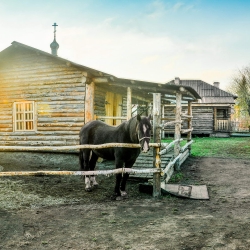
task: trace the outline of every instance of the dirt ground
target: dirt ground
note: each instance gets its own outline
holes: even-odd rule
[[[182,177],[180,182],[184,184],[207,184],[210,200],[194,200],[165,195],[158,199],[154,199],[148,194],[138,192],[139,180],[129,180],[127,190],[130,198],[120,201],[114,201],[110,199],[114,186],[114,176],[98,176],[99,187],[91,192],[85,193],[82,179],[78,176],[6,177],[0,177],[0,250],[17,249],[34,250],[51,249],[56,250],[73,249],[78,250],[87,249],[155,249],[163,250],[180,249],[187,250],[200,249],[205,250],[216,249],[231,250],[250,249],[250,193],[249,189],[250,177],[250,160],[214,158],[189,158],[182,167],[181,173],[177,174],[175,179]],[[78,157],[74,155],[0,152],[0,171],[27,170],[78,170]]]

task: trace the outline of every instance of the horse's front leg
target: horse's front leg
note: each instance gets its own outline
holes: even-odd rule
[[[80,158],[79,156],[80,162],[80,170],[83,171],[89,171],[89,163],[91,155],[91,150],[87,149],[83,149],[85,150],[80,150]],[[85,179],[85,190],[87,191],[91,191],[91,189],[90,176],[87,176],[86,174]]]
[[[115,197],[118,198],[116,197],[121,197],[120,185],[121,183],[122,178],[122,174],[118,173],[120,174],[116,174],[116,178],[115,193]]]
[[[116,181],[115,188],[114,193],[115,191],[115,197],[121,197],[120,184],[121,186],[122,175],[123,174],[120,173],[116,174]],[[116,169],[124,167],[123,166],[123,161],[122,161],[117,157],[115,161]]]
[[[122,177],[120,191],[121,189],[121,195],[123,198],[127,198],[126,185],[127,181],[129,177],[129,174],[128,173],[124,173]],[[130,162],[125,162],[125,168],[132,168],[133,165],[135,161],[128,161]]]
[[[89,167],[90,171],[91,171],[95,170],[97,159],[98,161],[98,157],[92,150],[92,154],[89,162]],[[90,176],[90,184],[92,188],[95,187],[99,186],[98,185],[97,181],[96,180],[95,175],[91,175],[93,176]]]
[[[121,197],[123,198],[127,198],[127,192],[125,191],[126,187],[126,183],[129,177],[129,174],[128,173],[124,173],[122,177],[121,184],[120,193],[121,191]]]

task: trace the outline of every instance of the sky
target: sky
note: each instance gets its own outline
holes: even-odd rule
[[[175,78],[186,79],[202,80],[208,83],[219,82],[222,89],[227,90],[234,75],[242,68],[250,65],[250,1],[244,0],[118,0],[0,0],[0,52],[9,46],[15,41],[50,53],[50,44],[53,40],[53,23],[58,23],[56,39],[59,44],[58,56],[91,68],[105,72],[121,78],[149,81],[154,82],[165,83]]]

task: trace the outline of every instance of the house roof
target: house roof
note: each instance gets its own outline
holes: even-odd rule
[[[203,98],[204,97],[220,97],[218,98],[225,97],[231,97],[234,99],[236,99],[238,97],[217,87],[205,82],[201,80],[179,80],[179,84],[191,87]],[[165,84],[174,85],[175,85],[175,81],[173,80],[167,83]]]
[[[7,47],[7,48],[0,52],[0,62],[2,61],[11,54],[15,53],[16,49],[20,48],[27,49],[34,52],[39,53],[54,59],[60,61],[62,61],[76,67],[80,67],[83,70],[85,70],[92,74],[94,76],[102,76],[107,75],[107,76],[111,75],[98,70],[93,69],[76,63],[64,58],[57,56],[51,54],[35,48],[15,41],[13,41],[11,46]]]
[[[12,54],[15,54],[17,49],[24,49],[32,51],[36,53],[45,55],[55,60],[62,61],[70,65],[78,68],[84,71],[86,71],[90,74],[92,79],[94,79],[95,83],[104,86],[104,85],[113,87],[117,90],[123,91],[124,93],[124,88],[131,87],[134,96],[142,97],[148,99],[149,95],[153,93],[162,93],[163,97],[167,95],[170,96],[175,96],[177,91],[181,91],[184,99],[197,101],[196,100],[201,98],[199,94],[192,87],[183,85],[181,87],[176,85],[164,84],[153,82],[142,81],[130,79],[119,78],[107,73],[84,66],[73,62],[67,59],[62,58],[32,47],[15,41],[13,41],[11,46],[8,47],[4,50],[0,52],[0,63],[2,62]]]

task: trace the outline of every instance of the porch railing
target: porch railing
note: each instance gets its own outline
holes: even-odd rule
[[[217,120],[216,126],[216,130],[219,131],[229,131],[229,121],[227,120],[220,119],[222,120]]]

